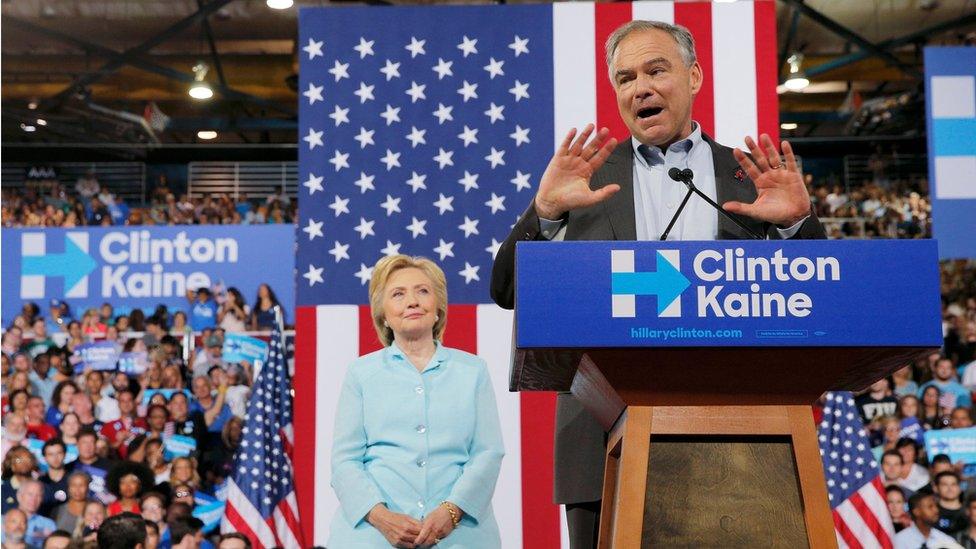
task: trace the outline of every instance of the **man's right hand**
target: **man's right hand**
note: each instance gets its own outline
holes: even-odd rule
[[[588,144],[587,141],[595,129],[594,124],[588,124],[577,137],[575,127],[570,131],[552,158],[541,180],[534,202],[537,215],[544,219],[556,220],[569,211],[599,203],[616,193],[621,187],[616,184],[610,184],[596,190],[590,189],[589,184],[594,173],[602,166],[617,144],[617,139],[609,137],[609,130],[602,127]]]
[[[379,530],[382,535],[395,547],[415,548],[414,541],[421,530],[421,523],[408,515],[392,512],[384,504],[378,504],[371,509],[366,518],[369,523]]]

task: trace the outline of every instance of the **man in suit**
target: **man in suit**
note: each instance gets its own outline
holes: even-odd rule
[[[547,167],[533,201],[498,251],[492,273],[491,290],[493,299],[504,308],[514,308],[515,242],[531,240],[658,240],[687,190],[666,175],[670,168],[693,169],[697,186],[755,233],[771,238],[825,238],[824,230],[812,210],[804,181],[788,142],[782,142],[785,164],[767,134],[760,137],[761,146],[746,136],[750,155],[720,145],[703,133],[691,115],[692,102],[702,83],[702,71],[696,60],[692,35],[683,27],[652,21],[633,21],[616,30],[607,41],[607,61],[621,116],[632,136],[618,147],[606,128],[596,131],[590,124],[577,137],[575,128],[568,134]],[[572,548],[595,547],[598,528],[606,436],[599,424],[570,393],[558,394],[555,451],[555,502],[565,504]],[[753,239],[752,235],[721,215],[701,198],[692,196],[668,237],[673,240]]]

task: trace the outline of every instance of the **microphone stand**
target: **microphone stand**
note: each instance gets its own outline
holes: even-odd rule
[[[671,168],[668,172],[669,177],[676,181],[683,183],[688,187],[689,191],[685,198],[685,202],[693,191],[694,192],[724,216],[756,240],[764,240],[764,237],[749,228],[734,216],[726,211],[708,196],[702,192],[694,185],[693,180],[694,175],[691,169],[680,170],[677,168]],[[666,237],[681,211],[680,207],[662,237],[662,241]],[[682,207],[684,206],[684,202],[682,202]]]
[[[688,190],[674,215],[671,219],[666,229],[662,234],[658,240],[665,241],[676,222],[686,204],[695,190],[693,183],[688,182],[684,182],[688,189]]]

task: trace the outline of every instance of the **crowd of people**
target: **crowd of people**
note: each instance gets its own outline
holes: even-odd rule
[[[247,360],[224,361],[224,337],[247,330],[269,331],[275,323],[276,296],[271,288],[262,284],[251,308],[237,289],[188,291],[186,309],[172,311],[161,305],[148,317],[140,309],[117,315],[110,304],[87,311],[76,321],[65,303],[54,299],[45,317],[34,303],[28,303],[2,335],[3,407],[2,502],[4,547],[100,547],[102,527],[115,516],[126,516],[143,524],[143,548],[220,547],[226,549],[251,546],[239,536],[220,537],[215,523],[198,519],[201,509],[220,500],[239,445],[255,368]],[[119,353],[141,356],[141,368],[102,370],[84,362],[79,347],[95,342],[111,342]]]
[[[873,181],[864,181],[861,185],[846,187],[842,185],[815,185],[811,177],[807,176],[808,185],[817,215],[822,219],[842,219],[838,221],[826,221],[829,238],[931,238],[931,206],[924,182],[913,184],[903,180],[889,181],[884,184]]]
[[[173,193],[163,179],[153,190],[147,206],[131,205],[100,184],[93,173],[78,180],[73,189],[67,188],[54,179],[30,184],[22,189],[7,187],[2,190],[2,222],[4,227],[59,227],[140,225],[197,225],[293,223],[297,217],[297,205],[285,192],[279,191],[271,194],[263,200],[253,200],[242,195],[236,200],[224,193],[213,193],[205,197],[190,196],[186,193]]]
[[[929,454],[925,440],[927,432],[969,429],[964,436],[974,438],[974,395],[976,391],[976,261],[944,262],[942,269],[943,326],[944,344],[941,350],[902,368],[889,377],[878,381],[855,399],[879,463],[890,515],[897,531],[909,530],[902,538],[915,540],[916,530],[924,534],[921,540],[954,542],[968,549],[976,547],[976,464],[953,459],[944,453]]]

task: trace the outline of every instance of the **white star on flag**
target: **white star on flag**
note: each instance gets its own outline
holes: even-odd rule
[[[477,39],[470,39],[465,35],[462,39],[462,43],[457,46],[458,49],[462,50],[464,59],[469,56],[467,55],[479,53],[476,47]]]
[[[427,176],[425,175],[419,174],[413,170],[411,178],[405,182],[411,187],[413,193],[416,193],[418,190],[427,188],[425,181]]]
[[[504,157],[505,151],[503,150],[498,150],[491,146],[491,153],[484,158],[491,164],[491,168],[494,169],[499,165],[505,165]]]
[[[343,259],[349,259],[348,250],[350,244],[341,244],[339,241],[335,241],[332,249],[328,253],[335,257],[335,262],[338,263]]]
[[[366,285],[369,281],[372,275],[373,268],[367,266],[361,262],[359,271],[356,272],[354,276],[360,279],[361,285]]]
[[[504,201],[506,196],[500,196],[492,192],[491,197],[485,204],[487,206],[491,209],[492,214],[496,214],[498,210],[505,211]]]
[[[334,150],[334,156],[328,161],[335,166],[335,171],[337,172],[344,168],[349,168],[348,159],[351,153],[343,153],[338,150]]]
[[[399,68],[401,65],[400,61],[395,63],[388,59],[387,59],[384,67],[378,70],[385,75],[386,81],[390,81],[393,77],[400,77]]]
[[[438,62],[432,69],[438,74],[438,80],[442,80],[446,76],[453,76],[452,66],[454,62],[449,62],[439,57]]]
[[[484,114],[490,118],[490,123],[493,124],[499,120],[506,120],[503,114],[504,106],[498,106],[492,101],[488,110],[484,111]]]
[[[385,209],[388,217],[392,215],[392,213],[397,212],[397,213],[401,212],[399,205],[401,198],[393,198],[391,195],[387,194],[386,199],[380,206]]]
[[[308,135],[303,138],[309,145],[309,150],[313,150],[317,146],[324,146],[322,139],[324,131],[316,131],[310,127]]]
[[[497,76],[502,76],[505,74],[502,67],[503,67],[504,61],[499,61],[491,57],[488,64],[482,68],[489,73],[489,78],[493,80]]]
[[[413,149],[419,144],[426,144],[425,135],[427,130],[421,130],[412,125],[411,132],[405,136],[411,143]]]
[[[491,238],[491,244],[484,250],[490,253],[493,259],[495,258],[502,243],[498,241],[494,238]]]
[[[529,143],[531,142],[528,136],[530,129],[528,128],[523,128],[519,125],[516,125],[515,131],[509,135],[515,142],[516,146],[518,147],[525,143]]]
[[[422,99],[426,99],[425,91],[426,85],[420,85],[413,81],[412,80],[411,86],[405,93],[411,97],[411,103],[415,103],[417,101]]]
[[[308,179],[302,184],[309,189],[309,194],[312,195],[317,191],[323,191],[323,176],[316,176],[310,172]]]
[[[325,86],[316,86],[310,82],[308,90],[304,91],[302,96],[308,97],[309,105],[313,105],[317,101],[324,101],[322,94]]]
[[[317,283],[324,283],[322,275],[324,268],[321,267],[317,268],[313,265],[310,264],[307,272],[301,275],[309,281],[309,286],[313,286]]]
[[[400,253],[399,250],[402,244],[396,243],[396,244],[387,239],[385,247],[380,250],[380,252],[387,256],[395,255]]]
[[[447,211],[453,211],[452,203],[454,198],[451,195],[450,197],[446,196],[442,193],[439,193],[439,199],[432,204],[439,209],[439,215],[443,215]]]
[[[341,63],[338,59],[335,60],[333,68],[332,68],[327,71],[335,76],[335,82],[339,82],[343,78],[349,78],[348,69],[350,65],[349,63]]]
[[[453,119],[452,113],[453,107],[451,106],[446,106],[441,103],[438,104],[438,109],[433,112],[434,116],[438,117],[439,124],[442,124],[446,121],[452,121]]]
[[[465,264],[465,268],[457,273],[465,278],[465,283],[467,284],[471,282],[472,280],[476,281],[480,280],[478,273],[480,266],[473,266],[466,261]]]
[[[413,216],[410,224],[405,227],[411,232],[414,239],[416,239],[420,235],[427,235],[425,227],[427,222],[426,220],[420,220]]]
[[[527,46],[529,39],[523,39],[516,35],[515,34],[513,43],[509,44],[508,47],[513,50],[516,58],[520,56],[523,53],[529,53],[529,50]]]
[[[360,55],[360,59],[364,59],[367,55],[374,55],[373,46],[375,44],[375,40],[368,41],[361,37],[359,44],[352,49],[356,50]]]
[[[325,41],[316,41],[309,37],[308,44],[301,49],[308,54],[308,59],[311,60],[318,56],[324,56],[322,49]]]
[[[452,242],[446,242],[442,239],[439,239],[439,245],[432,250],[439,255],[439,260],[442,261],[447,257],[454,257],[453,249],[454,243]]]
[[[480,187],[477,182],[479,175],[470,173],[466,169],[462,178],[458,179],[458,183],[464,187],[465,194],[472,189],[476,189]]]
[[[391,171],[393,167],[400,167],[399,159],[402,153],[395,153],[388,148],[385,155],[381,158],[381,162],[386,164],[387,171]]]
[[[368,145],[374,145],[375,143],[373,137],[375,133],[375,130],[367,130],[363,127],[361,127],[358,135],[354,139],[358,141],[363,149]]]
[[[348,117],[349,108],[343,108],[338,105],[335,105],[333,113],[329,114],[329,118],[332,118],[335,122],[335,126],[337,127],[344,123],[349,123],[350,121]]]
[[[515,177],[510,180],[516,187],[517,192],[519,192],[523,189],[530,189],[531,185],[529,181],[530,174],[523,173],[518,169]]]
[[[446,151],[442,148],[439,148],[439,151],[437,155],[432,158],[439,164],[439,168],[443,170],[445,166],[453,166],[453,162],[452,158],[453,154],[453,151]]]
[[[354,228],[360,235],[361,240],[365,239],[368,236],[375,235],[373,228],[375,221],[368,221],[364,218],[360,216],[360,223]]]
[[[469,237],[473,234],[479,234],[477,227],[479,222],[477,219],[471,220],[468,216],[464,216],[464,223],[463,223],[457,227],[465,233],[465,238]]]
[[[335,214],[335,217],[339,217],[342,213],[349,213],[348,205],[349,201],[349,198],[343,199],[339,195],[335,195],[334,202],[327,207],[334,210]]]
[[[518,102],[522,99],[527,99],[530,97],[528,93],[529,83],[522,83],[518,80],[516,80],[513,88],[509,88],[509,92],[513,94],[516,102]]]
[[[477,144],[478,142],[477,136],[478,130],[470,128],[465,124],[463,131],[457,137],[463,141],[465,147],[471,144]]]
[[[387,127],[394,122],[400,122],[399,113],[401,109],[399,107],[395,108],[388,104],[387,104],[384,112],[379,115],[386,120]]]
[[[360,98],[360,103],[363,104],[367,101],[375,99],[373,92],[375,85],[368,85],[364,82],[360,82],[359,88],[354,94]]]
[[[478,97],[476,90],[478,85],[474,83],[470,83],[466,80],[464,80],[461,88],[457,89],[457,93],[461,95],[465,103],[471,99],[477,99]]]
[[[424,47],[427,40],[419,40],[415,37],[412,36],[410,44],[406,45],[405,49],[411,52],[411,58],[415,58],[418,54],[419,55],[427,54]]]
[[[316,222],[313,218],[309,218],[307,226],[301,229],[308,234],[310,241],[314,239],[316,236],[320,237],[324,237],[322,230],[324,222],[320,221]]]
[[[369,175],[361,171],[359,179],[353,183],[361,189],[361,194],[363,194],[368,190],[375,190],[374,182],[375,176]]]

